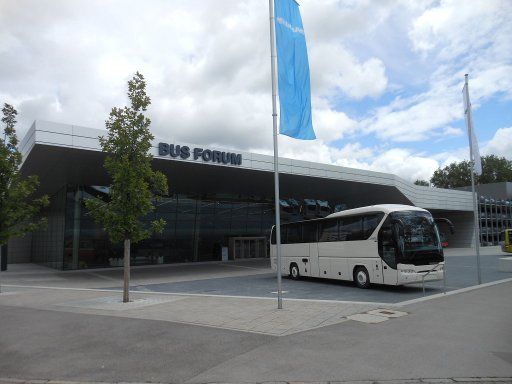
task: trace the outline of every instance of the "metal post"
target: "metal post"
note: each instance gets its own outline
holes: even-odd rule
[[[275,41],[274,2],[273,0],[269,0],[270,30],[271,62],[272,94],[272,106],[273,128],[274,161],[274,172],[275,194],[275,224],[276,237],[277,281],[278,309],[282,309],[281,257],[280,216],[279,189],[279,178],[278,155],[278,138],[277,123],[276,90],[277,86],[276,75],[276,52]]]
[[[478,284],[482,284],[481,278],[480,255],[479,227],[478,218],[478,209],[475,189],[474,174],[474,163],[472,140],[472,125],[471,106],[469,102],[468,74],[465,74],[465,84],[467,95],[467,121],[469,139],[470,155],[470,161],[471,183],[473,199],[474,221],[474,226],[475,246],[477,262],[477,268]]]
[[[82,191],[78,185],[75,193],[74,211],[73,228],[73,233],[72,256],[72,269],[79,269],[79,250],[81,218],[81,211],[82,195]]]
[[[446,260],[443,266],[443,293],[446,294]]]
[[[477,206],[477,202],[475,189],[473,169],[474,165],[474,161],[472,160],[470,161],[471,167],[471,176],[472,190],[473,200],[474,218],[475,246],[477,262],[477,268],[478,284],[482,284],[481,277],[480,254],[479,228],[478,217]],[[472,154],[471,157],[472,159]]]

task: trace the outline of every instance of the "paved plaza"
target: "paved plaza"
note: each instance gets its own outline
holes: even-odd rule
[[[193,295],[220,296],[236,296],[262,298],[275,298],[277,290],[275,272],[270,269],[269,259],[250,259],[224,263],[218,262],[182,265],[169,265],[138,267],[132,269],[131,290],[140,292],[169,293]],[[398,287],[392,286],[374,285],[370,290],[363,290],[354,286],[352,282],[311,278],[295,281],[285,277],[283,281],[284,297],[290,299],[345,301],[361,303],[395,304],[428,296],[470,287],[477,284],[476,258],[470,249],[447,249],[446,254],[446,286],[443,281],[429,282],[425,284],[425,294],[421,284],[414,284]],[[7,285],[86,288],[118,290],[122,288],[122,268],[75,271],[58,271],[43,267],[19,265],[0,275],[0,281]],[[499,259],[505,255],[497,247],[483,248],[481,258],[482,284],[512,278],[512,273],[499,271]]]
[[[424,297],[421,283],[397,287],[391,286],[375,285],[371,290],[363,290],[354,286],[352,282],[310,278],[295,281],[284,277],[283,282],[284,297],[298,299],[347,301],[389,303],[399,303],[403,301]],[[135,290],[159,292],[246,296],[263,297],[275,297],[276,285],[275,272],[269,273],[181,282],[147,284],[134,287]],[[474,256],[446,256],[446,292],[472,286],[477,284],[477,277],[476,260]],[[481,255],[482,271],[482,283],[486,283],[511,278],[512,274],[499,271],[499,261],[500,255]],[[425,295],[444,293],[444,281],[425,283]]]
[[[512,313],[510,302],[512,282],[494,285],[406,305],[399,308],[405,315],[378,322],[350,320],[280,336],[171,321],[147,319],[143,312],[185,311],[192,306],[200,317],[205,297],[195,297],[195,304],[163,299],[148,303],[137,302],[126,310],[97,308],[109,300],[95,300],[97,291],[41,290],[41,295],[27,294],[25,305],[15,303],[27,293],[0,294],[0,323],[2,327],[0,338],[0,377],[27,380],[53,380],[83,382],[225,383],[288,382],[386,381],[403,383],[412,382],[455,382],[459,377],[475,382],[491,382],[491,378],[509,383],[512,376],[512,335],[510,328]],[[221,317],[225,308],[209,305],[209,310]],[[306,311],[311,303],[303,302],[301,311]],[[172,307],[173,303],[182,303],[182,307]],[[237,311],[242,312],[248,307],[240,306]],[[28,303],[28,296],[33,296],[32,304]],[[241,298],[239,304],[250,300]],[[227,298],[218,297],[219,303]]]
[[[33,265],[11,265],[8,272],[0,274],[2,289],[0,296],[0,384],[56,380],[74,382],[243,383],[270,382],[356,382],[362,383],[479,382],[512,382],[512,306],[510,302],[512,274],[498,271],[499,252],[482,255],[482,286],[476,286],[476,259],[467,252],[446,255],[447,281],[445,295],[442,282],[429,283],[424,297],[421,286],[391,287],[376,286],[368,290],[356,289],[351,283],[310,279],[297,281],[284,279],[285,298],[283,311],[276,309],[275,276],[269,269],[268,260],[245,260],[234,262],[133,268],[132,302],[121,304],[121,269],[95,270],[63,272]]]

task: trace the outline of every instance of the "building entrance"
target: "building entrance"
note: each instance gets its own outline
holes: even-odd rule
[[[257,258],[264,258],[268,256],[267,249],[267,239],[264,237],[234,237],[230,238],[229,245],[229,259],[232,260],[238,259]]]

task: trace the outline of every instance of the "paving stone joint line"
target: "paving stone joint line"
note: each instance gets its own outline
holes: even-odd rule
[[[428,383],[432,384],[437,383],[467,384],[472,383],[512,383],[512,377],[462,377],[458,378],[426,378],[414,379],[374,380],[360,380],[338,381],[269,381],[247,382],[222,382],[222,384],[416,384]],[[38,380],[34,379],[0,378],[0,384],[150,384],[172,384],[174,383],[156,382],[129,382],[125,381],[107,382],[68,381],[53,380],[47,379],[42,379]],[[206,382],[202,384],[221,384],[220,382]]]

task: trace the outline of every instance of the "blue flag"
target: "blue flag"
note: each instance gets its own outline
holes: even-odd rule
[[[316,138],[312,124],[310,85],[310,77],[306,43],[301,17],[298,4],[293,0],[275,0],[275,17],[276,45],[278,68],[278,82],[280,105],[280,133],[297,139],[312,140]]]

